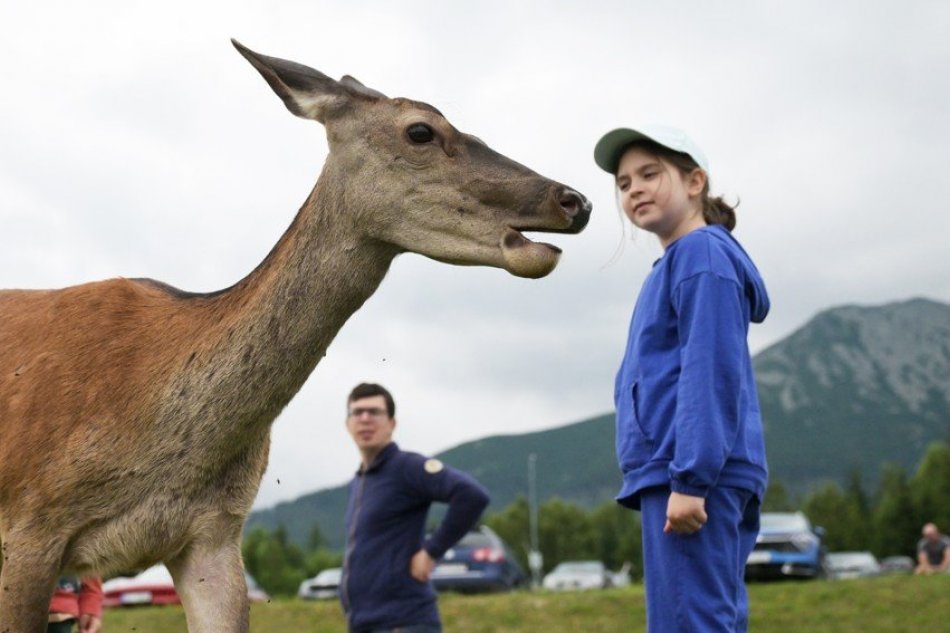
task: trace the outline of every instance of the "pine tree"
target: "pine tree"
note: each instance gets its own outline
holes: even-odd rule
[[[872,551],[879,557],[899,555],[915,556],[915,545],[919,536],[921,522],[912,498],[911,489],[904,469],[894,464],[887,464],[883,467],[878,501],[873,513],[872,522],[874,537],[872,543]]]
[[[918,513],[918,519],[921,523],[928,522],[934,522],[944,532],[950,532],[950,445],[937,441],[929,446],[918,470],[911,482],[914,500]]]

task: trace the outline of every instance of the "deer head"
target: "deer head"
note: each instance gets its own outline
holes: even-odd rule
[[[519,277],[542,278],[555,268],[561,252],[557,247],[525,238],[523,231],[578,233],[588,222],[592,204],[578,192],[544,177],[492,150],[476,137],[457,131],[434,106],[402,98],[389,98],[346,75],[338,82],[315,70],[297,63],[257,54],[232,39],[236,48],[260,73],[291,112],[300,117],[318,121],[325,126],[330,149],[324,172],[340,183],[347,210],[349,227],[361,238],[390,244],[397,252],[409,251],[452,264],[498,266]]]

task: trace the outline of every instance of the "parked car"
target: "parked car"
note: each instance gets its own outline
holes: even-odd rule
[[[745,573],[747,579],[764,579],[795,578],[808,579],[824,576],[824,561],[825,553],[823,545],[824,530],[819,527],[813,528],[802,512],[777,512],[775,513],[762,513],[760,521],[760,532],[754,547],[746,562]]]
[[[905,556],[889,556],[880,561],[881,573],[886,574],[912,574],[916,566],[915,562],[911,557]]]
[[[487,526],[482,526],[466,535],[438,561],[432,575],[432,581],[437,591],[507,591],[525,584],[527,578],[520,566],[511,554],[510,549],[498,535]]]
[[[855,552],[833,552],[826,555],[826,562],[829,578],[837,580],[876,576],[880,574],[881,567],[877,559],[871,552],[863,551]]]
[[[631,566],[630,562],[625,562],[617,572],[607,572],[611,574],[610,586],[615,587],[624,587],[631,584],[630,570]]]
[[[612,586],[613,574],[607,570],[603,563],[599,561],[567,561],[558,564],[543,580],[543,588],[551,590],[573,590],[602,589]]]
[[[321,571],[314,577],[303,581],[300,585],[298,592],[298,597],[304,599],[334,599],[338,597],[339,593],[339,587],[342,576],[342,568],[329,568]]]
[[[250,574],[245,571],[245,580],[248,592],[248,597],[251,602],[266,602],[270,601],[270,596],[259,586],[254,578]]]
[[[117,577],[103,583],[103,607],[148,605],[173,605],[180,604],[181,600],[175,589],[172,576],[164,564],[157,564],[132,577]],[[253,577],[245,572],[245,578],[248,589],[248,596],[251,601],[259,602],[269,600],[269,596],[259,587]]]
[[[149,568],[134,576],[113,578],[103,583],[103,607],[147,605],[161,605],[180,604],[180,599],[175,589],[171,575],[163,563]]]

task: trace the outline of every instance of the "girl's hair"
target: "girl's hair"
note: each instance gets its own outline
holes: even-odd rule
[[[708,172],[705,185],[701,193],[701,200],[703,216],[707,224],[718,224],[723,226],[731,232],[736,227],[736,217],[735,208],[739,205],[730,206],[721,196],[709,196],[710,185]],[[667,161],[679,170],[684,177],[700,166],[687,154],[673,150],[650,140],[638,140],[625,147],[621,152],[621,156],[632,147],[640,147]]]

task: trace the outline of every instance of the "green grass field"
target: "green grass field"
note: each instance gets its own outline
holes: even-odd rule
[[[947,598],[950,594],[950,575],[926,577],[896,576],[853,581],[755,584],[750,586],[751,612],[750,630],[756,633],[781,632],[838,633],[863,632],[913,632],[945,630],[948,615]],[[446,595],[439,599],[446,633],[568,632],[601,633],[644,631],[644,598],[641,584],[629,588],[583,593],[518,593],[474,596]],[[257,633],[309,632],[318,633],[345,633],[345,626],[338,603],[291,600],[275,600],[267,604],[257,604],[252,607],[251,630]],[[149,608],[110,609],[105,614],[104,633],[167,633],[185,631],[185,618],[180,607]]]

